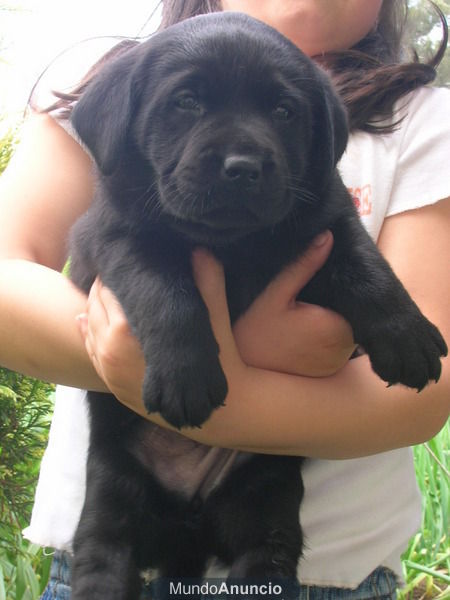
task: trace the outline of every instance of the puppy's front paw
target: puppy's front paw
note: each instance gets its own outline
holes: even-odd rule
[[[160,356],[158,360],[149,362],[144,381],[143,390],[144,404],[149,412],[159,412],[166,421],[178,428],[185,426],[199,426],[204,423],[215,409],[224,404],[227,392],[227,382],[216,353],[201,352],[198,348],[192,347],[188,349],[180,348],[174,349],[164,359],[164,355]]]
[[[400,383],[420,391],[432,380],[438,382],[441,372],[441,365],[440,356],[447,356],[447,346],[438,329],[431,323],[415,308],[393,316],[385,322],[373,326],[368,340],[363,344],[370,358],[373,370],[384,380],[391,384]]]

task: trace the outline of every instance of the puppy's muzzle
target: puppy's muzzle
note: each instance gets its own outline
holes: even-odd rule
[[[246,190],[258,191],[260,187],[263,173],[263,165],[261,160],[256,156],[240,154],[233,154],[225,157],[220,175],[223,181],[227,184],[231,184]]]
[[[287,165],[282,148],[278,147],[271,137],[259,123],[259,139],[255,139],[255,135],[244,135],[242,131],[230,128],[226,133],[214,129],[215,135],[211,136],[210,130],[206,131],[202,143],[188,144],[173,172],[162,181],[160,197],[166,214],[175,217],[174,226],[196,240],[204,242],[206,238],[222,243],[273,225],[280,221],[291,210],[292,202],[286,182]]]

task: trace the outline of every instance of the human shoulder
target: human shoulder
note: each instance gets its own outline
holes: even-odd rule
[[[436,134],[442,137],[450,133],[450,89],[439,87],[424,87],[410,93],[398,101],[393,117],[393,121],[399,123],[397,136],[408,144],[410,140],[411,136],[419,135],[419,140],[422,136],[429,137]],[[445,138],[450,142],[450,135]]]
[[[40,168],[58,163],[61,167],[68,159],[73,166],[76,162],[83,163],[83,168],[90,163],[90,158],[81,150],[80,145],[74,134],[73,129],[68,121],[64,121],[48,114],[31,111],[23,126],[20,143],[11,163],[11,168],[19,164],[21,169],[24,163],[36,165]]]
[[[432,204],[450,195],[450,173],[448,167],[448,156],[450,152],[450,89],[426,87],[411,93],[399,110],[399,116],[403,118],[395,135],[398,143],[398,155],[387,216]]]
[[[35,261],[58,270],[64,263],[66,256],[68,231],[74,222],[90,205],[93,193],[92,163],[90,158],[66,131],[51,116],[38,114],[30,117],[21,133],[20,143],[6,170],[2,175],[0,184],[1,208],[1,218],[9,225],[2,233],[2,247],[8,249],[8,254],[22,257],[26,256]]]
[[[450,90],[443,88],[424,87],[409,93],[397,102],[392,118],[382,125],[393,125],[393,132],[375,134],[364,131],[355,131],[350,137],[347,149],[339,164],[339,169],[364,224],[373,238],[377,239],[386,216],[427,205],[450,195],[450,173],[448,169],[448,155],[450,151]]]
[[[450,113],[450,89],[442,87],[433,87],[425,86],[411,92],[404,97],[397,101],[397,108],[401,111],[399,112],[405,111],[412,116],[417,111],[428,111],[431,107],[435,108],[439,111],[447,114]],[[434,115],[428,115],[432,118]]]
[[[434,87],[422,87],[406,95],[397,101],[392,116],[386,121],[374,123],[376,125],[387,126],[392,129],[384,133],[374,133],[363,131],[354,131],[350,137],[347,152],[352,155],[352,160],[356,162],[367,161],[374,161],[384,163],[387,168],[400,162],[404,154],[409,155],[413,152],[418,160],[421,152],[427,152],[429,158],[450,150],[450,89]]]
[[[72,135],[67,135],[68,132],[67,127],[56,115],[32,108],[28,108],[19,129],[19,141],[12,159],[25,151],[32,150],[35,154],[37,149],[41,150],[50,144],[57,143],[69,143],[73,142]]]

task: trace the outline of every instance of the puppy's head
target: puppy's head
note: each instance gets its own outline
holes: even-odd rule
[[[243,14],[224,12],[197,17],[173,26],[128,52],[106,68],[91,84],[75,108],[72,117],[75,128],[92,153],[104,180],[123,187],[116,196],[118,207],[126,216],[138,212],[142,225],[158,216],[196,241],[204,243],[222,243],[280,222],[294,209],[308,211],[315,210],[347,142],[346,115],[327,78],[299,49],[273,29]]]

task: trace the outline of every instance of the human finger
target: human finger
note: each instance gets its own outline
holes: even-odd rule
[[[89,328],[87,326],[87,331],[85,339],[85,348],[90,360],[99,376],[105,381],[102,364],[97,356],[97,352],[96,348],[95,339],[89,332]]]
[[[203,249],[197,249],[193,251],[192,259],[192,263],[195,282],[204,301],[208,309],[211,325],[217,341],[219,345],[222,361],[238,357],[238,353],[234,337],[232,331],[226,295],[225,280],[223,267],[212,254]]]
[[[120,340],[114,337],[114,329],[111,324],[115,321],[112,318],[114,305],[111,298],[105,293],[105,289],[102,285],[98,277],[94,282],[89,293],[86,308],[86,313],[78,315],[77,321],[84,340],[86,351],[98,374],[105,380],[105,371],[104,366],[115,362],[116,348],[120,346]]]
[[[115,294],[98,279],[97,278],[95,292],[96,296],[96,300],[100,303],[104,310],[109,324],[113,328],[122,330],[124,332],[130,332],[129,324],[127,318],[121,305]]]
[[[87,335],[90,336],[93,347],[97,346],[100,339],[105,336],[105,332],[107,332],[110,324],[108,313],[100,295],[101,282],[97,277],[89,292],[87,303]]]
[[[265,301],[277,307],[281,304],[284,306],[295,301],[297,296],[300,291],[322,267],[328,258],[333,246],[333,236],[330,230],[326,230],[314,239],[304,254],[292,263],[287,266],[271,281],[264,292]]]

